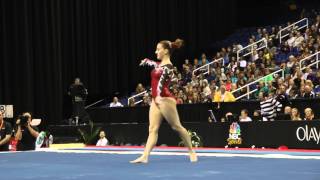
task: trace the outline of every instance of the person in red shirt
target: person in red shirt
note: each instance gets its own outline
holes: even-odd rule
[[[159,128],[163,119],[166,119],[169,125],[176,131],[177,131],[184,142],[185,146],[188,148],[190,156],[190,161],[195,162],[198,160],[195,151],[193,151],[192,146],[191,139],[187,131],[181,124],[177,110],[176,105],[176,101],[174,97],[171,93],[169,87],[170,83],[177,80],[173,72],[173,66],[171,61],[170,56],[174,50],[180,48],[183,44],[183,40],[177,39],[174,43],[166,40],[160,41],[157,45],[155,53],[157,55],[157,59],[161,62],[157,62],[147,59],[141,60],[140,66],[146,65],[154,67],[151,73],[152,98],[152,102],[150,106],[149,115],[149,134],[146,145],[144,151],[142,155],[136,159],[129,162],[134,163],[148,163],[148,158],[153,148],[157,143],[158,135]]]

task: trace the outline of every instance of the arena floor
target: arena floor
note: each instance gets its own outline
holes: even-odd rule
[[[190,163],[185,148],[171,147],[158,147],[153,151],[148,164],[130,164],[129,161],[134,159],[142,153],[143,147],[129,147],[109,146],[100,148],[94,147],[52,149],[42,149],[41,151],[19,152],[9,152],[0,154],[0,165],[1,179],[5,180],[18,179],[16,180],[33,179],[79,179],[83,180],[106,179],[119,179],[123,180],[132,179],[182,179],[189,180],[199,179],[232,180],[236,179],[257,180],[281,180],[285,179],[296,180],[320,180],[320,150],[286,150],[264,149],[236,149],[202,148],[197,149],[199,157],[199,162],[195,163]]]

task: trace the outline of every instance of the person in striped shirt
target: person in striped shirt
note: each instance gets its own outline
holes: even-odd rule
[[[261,114],[263,118],[263,121],[274,121],[277,114],[278,113],[280,112],[282,108],[282,104],[274,98],[267,93],[263,93],[263,95],[260,102]]]

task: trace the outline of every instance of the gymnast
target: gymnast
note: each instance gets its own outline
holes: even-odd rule
[[[198,160],[197,156],[195,152],[192,148],[191,139],[187,131],[181,124],[177,110],[175,97],[171,93],[169,89],[170,83],[177,80],[173,72],[173,65],[170,59],[171,54],[175,49],[179,49],[183,44],[183,40],[177,39],[176,41],[172,42],[166,40],[158,42],[155,53],[157,58],[161,62],[157,62],[147,59],[141,60],[140,66],[148,65],[154,68],[151,73],[152,98],[152,102],[150,106],[149,113],[149,134],[146,145],[144,151],[142,155],[136,159],[129,162],[134,163],[148,163],[148,160],[150,153],[157,142],[159,128],[163,119],[165,119],[172,128],[174,130],[178,132],[186,147],[188,148],[190,160],[192,162],[197,162]]]

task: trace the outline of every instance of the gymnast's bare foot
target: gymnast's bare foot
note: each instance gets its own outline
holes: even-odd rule
[[[132,161],[129,162],[131,163],[148,163],[148,158],[144,157],[145,156],[140,156],[140,157]]]
[[[190,155],[190,162],[197,162],[198,161],[197,154],[195,152],[191,152]]]

